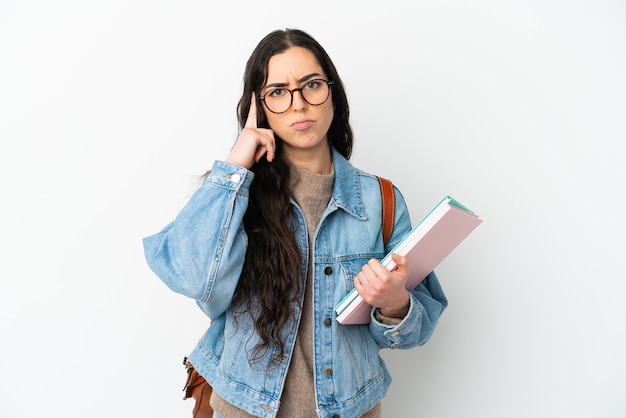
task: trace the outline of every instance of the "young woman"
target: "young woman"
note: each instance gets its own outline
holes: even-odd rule
[[[408,274],[404,257],[393,255],[399,269],[389,272],[378,262],[411,228],[406,204],[397,188],[394,232],[386,248],[381,235],[381,195],[377,177],[354,168],[349,162],[353,142],[347,98],[341,79],[327,53],[310,35],[298,30],[277,30],[264,37],[253,52],[245,69],[243,94],[237,107],[241,131],[226,161],[215,161],[205,180],[173,222],[158,233],[143,240],[148,265],[174,291],[192,298],[213,322],[190,355],[190,363],[214,387],[211,402],[216,417],[380,417],[383,398],[392,380],[378,352],[382,348],[408,348],[423,344],[429,339],[447,302],[434,272],[409,292],[404,285]],[[369,325],[341,325],[335,319],[334,306],[353,288],[373,307]]]

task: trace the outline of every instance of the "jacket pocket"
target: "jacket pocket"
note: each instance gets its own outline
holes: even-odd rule
[[[342,273],[342,283],[345,288],[343,289],[346,293],[351,291],[354,287],[354,281],[355,277],[362,269],[363,265],[367,264],[370,259],[374,258],[378,259],[382,258],[383,254],[371,252],[373,253],[368,253],[356,255],[351,258],[345,259],[340,261]]]

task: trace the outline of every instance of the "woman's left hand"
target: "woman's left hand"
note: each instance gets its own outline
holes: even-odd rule
[[[408,312],[409,306],[409,294],[405,287],[406,281],[408,277],[408,270],[406,257],[394,253],[391,258],[397,265],[393,271],[389,271],[376,259],[371,259],[354,278],[354,287],[365,302],[375,307],[379,308],[381,314],[385,316],[397,318],[404,318]]]

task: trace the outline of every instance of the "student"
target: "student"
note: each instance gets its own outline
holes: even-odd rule
[[[215,161],[203,182],[171,224],[143,241],[149,267],[174,291],[192,298],[213,322],[189,356],[191,364],[213,387],[211,402],[216,417],[382,417],[381,402],[392,380],[378,351],[383,348],[410,348],[427,342],[448,302],[433,272],[410,292],[404,288],[408,274],[405,257],[393,255],[399,269],[389,273],[378,261],[412,228],[404,199],[396,188],[395,230],[386,248],[381,235],[381,195],[377,177],[354,168],[349,162],[353,143],[346,92],[336,69],[323,47],[304,31],[291,29],[274,31],[261,40],[247,62],[238,113],[241,131],[225,161]],[[334,307],[353,287],[373,308],[369,325],[342,325],[335,320]]]

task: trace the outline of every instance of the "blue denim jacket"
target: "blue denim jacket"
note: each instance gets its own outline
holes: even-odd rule
[[[411,292],[409,313],[398,325],[386,325],[377,320],[373,310],[370,325],[343,325],[335,321],[334,307],[353,287],[353,278],[369,259],[383,257],[411,228],[407,207],[401,193],[396,189],[396,210],[394,232],[385,249],[381,233],[381,200],[378,179],[355,168],[333,149],[335,179],[332,197],[317,228],[312,256],[315,380],[315,392],[319,417],[359,417],[383,398],[391,382],[391,378],[379,353],[380,348],[409,348],[426,343],[448,302],[433,272]],[[208,177],[173,221],[158,233],[144,239],[145,254],[150,267],[172,290],[194,299],[202,310],[214,321],[189,357],[194,366],[226,401],[255,415],[266,418],[276,417],[295,339],[295,331],[286,336],[284,358],[271,353],[259,362],[249,362],[250,350],[258,341],[250,315],[240,315],[236,324],[231,311],[231,300],[241,272],[247,240],[242,221],[248,202],[248,192],[254,173],[238,166],[216,160]],[[296,203],[291,202],[296,218],[296,238],[301,250],[304,273],[309,267],[309,246],[304,216]],[[293,329],[299,328],[300,312],[298,307]]]

